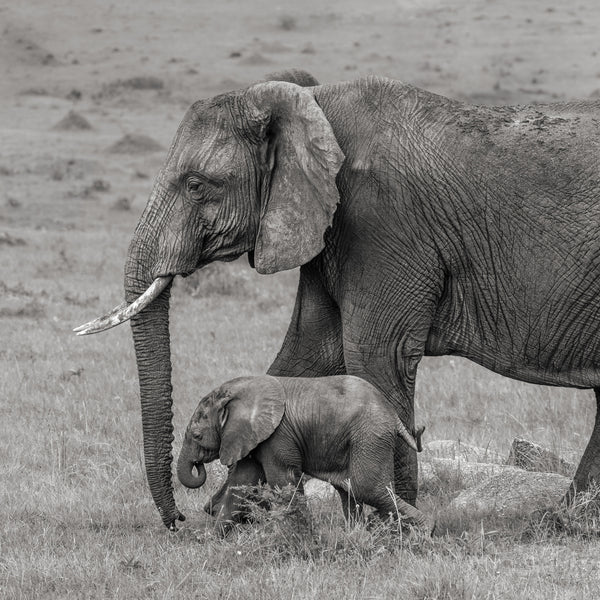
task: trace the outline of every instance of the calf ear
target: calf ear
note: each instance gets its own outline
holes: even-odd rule
[[[336,177],[344,158],[331,126],[310,89],[282,81],[273,81],[254,85],[248,89],[246,96],[249,118],[253,130],[257,131],[266,150],[262,159],[263,183],[261,189],[261,214],[254,252],[255,269],[264,274],[297,267],[309,261],[324,248],[324,232],[331,224],[339,199]]]
[[[223,409],[220,454],[222,464],[230,466],[245,457],[260,443],[270,437],[282,419],[285,408],[285,400],[283,387],[276,378],[269,376],[239,378],[227,383],[221,388],[227,401]]]

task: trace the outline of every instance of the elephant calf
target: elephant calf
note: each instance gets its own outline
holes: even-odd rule
[[[400,514],[419,526],[429,526],[429,519],[421,512],[392,493],[394,476],[393,450],[396,436],[400,434],[415,451],[420,444],[407,430],[379,391],[365,380],[352,376],[337,376],[318,378],[265,376],[237,378],[222,385],[201,400],[188,425],[178,462],[177,473],[182,484],[191,488],[201,487],[207,478],[204,464],[219,458],[229,469],[228,479],[206,509],[213,514],[217,513],[221,521],[231,521],[242,504],[230,488],[239,485],[256,485],[261,482],[276,486],[295,485],[302,492],[301,473],[330,482],[338,492],[347,518],[362,509],[363,503],[374,507],[380,517]]]

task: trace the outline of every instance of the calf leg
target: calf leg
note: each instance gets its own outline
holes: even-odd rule
[[[363,504],[357,501],[352,490],[348,491],[339,486],[334,486],[340,497],[344,516],[349,524],[352,524],[361,518],[363,511]]]
[[[204,507],[205,511],[216,518],[224,533],[228,530],[233,522],[242,522],[249,517],[248,501],[252,496],[252,490],[242,490],[239,486],[250,486],[255,487],[265,482],[265,475],[261,466],[256,460],[246,457],[239,461],[229,470],[227,478],[223,485]]]
[[[378,516],[383,519],[403,517],[413,524],[431,531],[433,526],[429,518],[414,506],[401,498],[394,490],[393,484],[394,478],[394,457],[391,449],[394,435],[390,434],[378,440],[370,440],[368,448],[360,448],[353,458],[351,489],[354,493],[356,502],[361,502],[374,507]]]

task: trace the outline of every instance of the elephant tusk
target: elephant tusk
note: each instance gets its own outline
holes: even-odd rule
[[[98,318],[85,324],[79,326],[73,329],[74,332],[78,332],[83,330],[89,327],[98,322],[99,323],[102,319],[106,319],[110,318],[117,313],[128,306],[128,302],[124,301],[113,309],[113,310],[103,317]]]
[[[73,329],[78,336],[97,333],[108,329],[118,325],[128,320],[140,312],[160,295],[172,280],[172,276],[165,276],[163,277],[157,277],[143,294],[139,296],[136,300],[129,305],[125,302],[114,308],[111,312],[104,316],[100,317]]]

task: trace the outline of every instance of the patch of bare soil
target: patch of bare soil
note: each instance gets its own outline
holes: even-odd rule
[[[102,167],[100,163],[94,159],[63,157],[57,156],[45,155],[40,157],[32,166],[28,166],[24,169],[26,173],[45,176],[54,181],[71,180],[81,180],[88,176],[97,174],[102,171]]]
[[[40,319],[46,315],[45,307],[41,303],[34,299],[23,304],[19,303],[13,303],[8,306],[0,306],[0,317],[5,318],[27,318]]]
[[[13,61],[29,66],[56,66],[61,63],[52,52],[37,42],[27,33],[15,27],[5,26],[2,32],[2,42],[0,46],[5,56]]]

